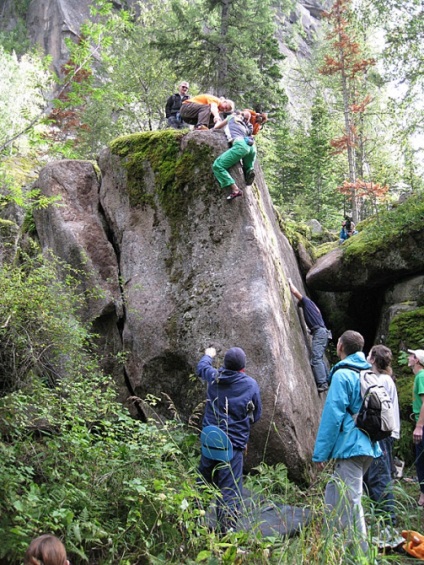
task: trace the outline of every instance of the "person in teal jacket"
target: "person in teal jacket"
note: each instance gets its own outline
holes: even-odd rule
[[[348,538],[353,541],[353,532],[357,533],[362,551],[367,551],[365,518],[361,500],[363,489],[363,476],[374,458],[382,455],[378,442],[372,443],[367,434],[356,427],[353,415],[359,412],[362,402],[359,374],[361,370],[368,369],[372,366],[367,362],[363,352],[364,340],[360,333],[349,330],[340,335],[337,345],[337,355],[341,360],[332,369],[329,376],[329,390],[326,398],[315,444],[313,459],[317,464],[319,470],[323,470],[327,461],[334,460],[335,464],[333,476],[326,487],[325,498],[327,509],[331,512],[332,522],[337,530],[347,529]]]

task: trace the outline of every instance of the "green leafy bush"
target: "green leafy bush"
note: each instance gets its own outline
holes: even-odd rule
[[[0,395],[8,391],[20,389],[35,375],[54,383],[58,375],[78,370],[82,363],[81,359],[88,344],[89,332],[77,321],[78,311],[84,300],[84,295],[76,292],[78,288],[77,273],[54,259],[47,260],[39,256],[35,258],[24,257],[21,265],[3,265],[0,275],[0,370]]]

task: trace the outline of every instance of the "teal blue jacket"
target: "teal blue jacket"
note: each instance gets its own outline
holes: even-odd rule
[[[347,459],[352,457],[365,455],[379,458],[381,451],[378,442],[372,443],[368,436],[356,427],[352,414],[358,413],[362,403],[359,374],[348,367],[352,366],[360,370],[368,369],[372,366],[367,362],[362,352],[358,352],[347,357],[335,365],[330,372],[329,379],[330,384],[323,410],[314,449],[313,462],[321,462],[333,459]]]

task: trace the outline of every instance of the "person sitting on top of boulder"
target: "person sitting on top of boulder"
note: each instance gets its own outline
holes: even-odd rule
[[[189,87],[189,83],[183,80],[178,87],[178,92],[174,94],[169,97],[166,103],[165,112],[167,120],[169,126],[175,129],[181,129],[188,126],[181,120],[180,113],[181,106],[183,101],[189,99],[188,91]]]
[[[343,219],[341,230],[339,236],[339,243],[341,244],[343,243],[349,238],[353,235],[357,234],[358,232],[356,229],[354,222],[347,216],[346,215],[344,221]]]
[[[213,163],[212,168],[215,176],[219,183],[221,188],[230,187],[232,192],[226,199],[230,201],[237,197],[242,196],[243,192],[236,184],[234,180],[228,171],[231,167],[242,161],[244,176],[246,185],[251,185],[255,179],[254,166],[256,155],[256,148],[252,135],[253,127],[250,121],[250,111],[245,111],[230,115],[223,121],[215,125],[214,130],[220,129],[225,127],[225,132],[230,145],[230,148],[218,157]]]
[[[196,130],[207,130],[213,128],[214,125],[222,121],[220,113],[230,113],[234,111],[234,103],[230,100],[223,98],[219,98],[209,94],[200,94],[183,101],[180,111],[180,115],[183,121],[191,125],[194,125]]]

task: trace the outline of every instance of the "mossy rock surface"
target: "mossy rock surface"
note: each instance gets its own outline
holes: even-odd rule
[[[424,349],[424,307],[420,307],[410,311],[400,313],[393,318],[389,326],[389,333],[386,345],[391,348],[394,355],[394,366],[395,374],[399,376],[410,377],[412,373],[405,363],[407,354],[403,355],[402,364],[399,363],[399,353],[408,351],[407,349]]]
[[[199,188],[206,183],[214,183],[211,168],[214,158],[212,147],[206,144],[200,144],[191,138],[182,149],[182,138],[188,133],[175,130],[164,130],[166,131],[147,132],[129,135],[114,140],[110,145],[111,152],[121,158],[121,162],[127,173],[127,182],[126,186],[131,206],[135,207],[156,206],[156,199],[162,210],[164,210],[174,229],[179,225],[190,200],[199,196]],[[148,167],[152,170],[154,175],[154,193],[146,184],[145,180]]]
[[[125,295],[125,316],[122,322],[123,348],[127,351],[126,374],[135,394],[141,398],[151,393],[161,399],[154,410],[162,417],[169,417],[169,398],[182,419],[188,419],[205,396],[202,387],[192,385],[188,377],[194,371],[205,348],[212,345],[217,349],[216,367],[220,366],[226,349],[234,344],[243,347],[249,360],[248,373],[259,381],[263,405],[262,418],[252,431],[246,469],[261,462],[284,462],[294,479],[303,480],[310,460],[323,400],[317,394],[299,314],[287,284],[289,276],[300,286],[298,266],[293,250],[282,233],[259,164],[255,164],[255,182],[247,187],[239,162],[231,168],[231,175],[244,192],[243,197],[227,202],[228,189],[221,189],[212,172],[213,160],[229,148],[224,131],[184,132],[170,130],[137,134],[116,140],[98,156],[102,177],[100,201],[119,260],[120,275]]]
[[[393,209],[368,220],[359,233],[334,250],[320,258],[307,275],[307,285],[316,290],[339,291],[383,287],[402,278],[424,271],[424,199],[418,195]]]

